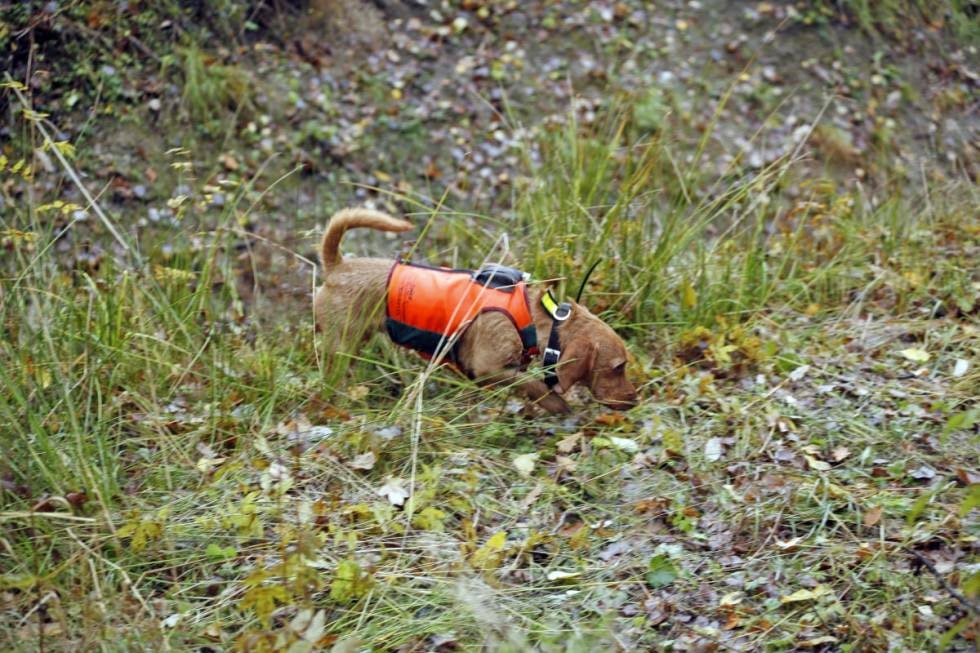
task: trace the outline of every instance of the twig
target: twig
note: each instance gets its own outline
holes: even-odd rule
[[[56,145],[54,140],[40,120],[32,120],[34,124],[43,136],[46,145],[51,149],[69,177],[85,198],[105,227],[115,239],[134,260],[138,266],[142,267],[142,258],[123,237],[95,199],[89,192],[73,168]],[[18,99],[26,116],[30,116],[33,110],[9,73],[5,73],[5,78]]]
[[[972,602],[961,594],[953,587],[951,586],[945,578],[928,559],[918,552],[908,547],[903,547],[904,550],[914,556],[929,572],[933,574],[941,585],[949,594],[966,608],[969,613],[976,614],[980,611],[980,606]]]
[[[23,511],[21,512],[16,511],[12,512],[4,512],[0,513],[0,522],[21,519],[31,519],[39,517],[50,519],[56,519],[86,523],[93,523],[97,520],[93,518],[78,516],[69,513],[57,512]]]

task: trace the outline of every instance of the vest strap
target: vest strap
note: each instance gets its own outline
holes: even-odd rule
[[[545,372],[544,381],[549,390],[558,385],[559,381],[557,373],[557,366],[562,356],[559,331],[559,326],[571,316],[572,307],[570,303],[564,302],[559,304],[554,298],[549,289],[542,297],[541,301],[543,306],[553,320],[547,345],[543,352],[542,363]]]

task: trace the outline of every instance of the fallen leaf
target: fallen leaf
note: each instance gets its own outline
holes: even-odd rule
[[[779,548],[785,551],[791,551],[796,549],[802,542],[804,538],[799,536],[786,541],[776,540],[775,544]]]
[[[524,498],[521,502],[520,507],[522,512],[527,510],[541,495],[544,489],[544,483],[538,482],[532,490]]]
[[[654,588],[660,588],[671,584],[678,576],[678,571],[669,557],[663,554],[659,554],[651,558],[645,578],[647,583]]]
[[[575,460],[569,457],[558,455],[560,456],[556,456],[556,464],[557,462],[556,472],[562,473],[565,472],[574,472],[577,468],[577,464]]]
[[[664,513],[670,504],[670,500],[666,498],[657,497],[638,500],[634,506],[636,513],[658,515]]]
[[[806,454],[805,458],[810,468],[817,471],[827,471],[831,469],[830,464],[824,461],[819,460],[812,456]]]
[[[965,375],[969,368],[969,362],[964,359],[957,359],[952,372],[952,376],[957,378],[961,377]]]
[[[83,491],[77,491],[75,492],[68,492],[65,497],[71,506],[77,509],[82,508],[88,499],[87,494]]]
[[[221,155],[220,160],[226,170],[231,171],[236,171],[240,165],[233,155],[227,153]]]
[[[599,552],[598,557],[605,562],[607,562],[616,556],[631,551],[632,547],[627,540],[618,540],[606,546],[603,550]]]
[[[930,360],[930,354],[922,349],[912,348],[908,348],[900,351],[899,354],[910,361],[921,363],[926,362]]]
[[[442,175],[440,170],[434,161],[430,161],[427,166],[424,173],[427,178],[434,180],[438,180]]]
[[[326,624],[326,616],[324,610],[320,609],[315,615],[303,634],[303,638],[307,641],[315,644],[315,643],[319,642],[324,632]]]
[[[833,644],[839,641],[838,639],[832,636],[823,636],[811,639],[800,642],[800,646],[803,648],[815,648],[829,644]]]
[[[794,381],[798,381],[802,379],[807,373],[810,369],[810,365],[805,364],[796,368],[788,375],[790,380]]]
[[[620,614],[625,617],[633,617],[640,613],[640,609],[637,605],[633,604],[629,604],[622,607],[620,611]]]
[[[580,520],[575,519],[573,520],[567,520],[563,522],[558,531],[558,534],[564,537],[573,537],[587,527],[586,524]]]
[[[597,423],[608,426],[614,426],[626,423],[626,417],[621,413],[615,413],[609,412],[598,415],[595,419]]]
[[[881,506],[876,506],[865,513],[862,520],[863,524],[866,528],[870,528],[876,525],[880,521],[882,514],[882,510]]]
[[[959,481],[965,486],[980,484],[980,474],[970,470],[962,468],[956,469],[956,475]],[[70,494],[69,499],[70,501]]]
[[[720,607],[729,607],[737,605],[741,602],[744,597],[744,593],[740,591],[736,591],[727,594],[722,597],[719,603]]]
[[[831,589],[824,585],[818,585],[812,589],[802,589],[780,598],[780,603],[784,604],[807,601],[814,600],[832,593]]]
[[[369,388],[366,385],[360,384],[348,388],[348,395],[351,399],[356,401],[362,399],[367,396],[369,392]]]
[[[576,449],[580,444],[582,437],[582,433],[575,433],[563,439],[556,443],[557,450],[561,453],[570,453]]]
[[[52,497],[45,497],[33,505],[31,509],[32,512],[57,512],[57,507],[56,500]]]
[[[714,437],[716,438],[711,438],[706,442],[704,447],[705,457],[708,462],[716,462],[723,456],[724,448],[721,438]]]
[[[682,288],[682,295],[681,299],[683,307],[687,309],[692,309],[697,306],[698,296],[694,287],[690,283],[685,282]]]
[[[933,469],[925,465],[923,465],[909,472],[909,476],[910,476],[918,480],[930,480],[935,477],[936,473]]]
[[[499,531],[489,538],[486,543],[473,553],[471,560],[472,564],[476,567],[486,569],[491,569],[499,566],[506,543],[507,531]]]
[[[608,440],[613,446],[621,450],[632,453],[639,451],[639,446],[637,442],[631,439],[612,436],[608,436]]]
[[[387,499],[394,506],[402,506],[410,495],[404,484],[404,480],[398,478],[388,477],[387,482],[382,487],[377,490],[377,494]]]
[[[223,462],[227,460],[224,456],[219,458],[202,458],[197,461],[196,467],[202,474],[207,474],[216,467],[220,466]]]
[[[532,474],[539,455],[538,453],[530,453],[517,456],[513,458],[512,463],[522,477],[527,478]]]
[[[835,462],[840,462],[849,456],[851,452],[847,447],[840,446],[836,448],[832,451],[832,457]]]
[[[558,570],[560,571],[553,571],[548,573],[546,577],[548,581],[559,581],[571,579],[581,576],[581,572],[567,572]]]
[[[670,616],[669,611],[669,606],[663,601],[651,597],[644,602],[644,608],[647,613],[647,627],[654,627],[664,622]]]
[[[376,462],[376,455],[371,451],[358,455],[347,463],[347,466],[353,469],[360,470],[369,470],[373,468]]]

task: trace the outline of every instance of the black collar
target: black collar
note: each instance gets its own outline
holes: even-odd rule
[[[542,304],[553,321],[549,336],[547,345],[543,352],[542,362],[545,373],[544,382],[550,390],[559,384],[557,372],[557,367],[561,357],[561,349],[559,331],[559,326],[571,316],[572,307],[570,303],[564,302],[559,304],[548,290],[542,297]]]

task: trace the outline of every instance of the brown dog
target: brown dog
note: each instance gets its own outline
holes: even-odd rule
[[[345,209],[335,214],[328,223],[321,245],[321,257],[325,280],[315,296],[315,316],[318,328],[335,340],[335,351],[351,351],[372,331],[383,327],[388,279],[394,261],[375,258],[342,258],[339,247],[343,234],[350,228],[365,227],[391,232],[402,232],[413,228],[409,222],[370,209]],[[521,390],[536,404],[553,413],[568,412],[570,408],[561,395],[575,384],[584,383],[599,402],[616,409],[626,409],[637,404],[637,391],[626,375],[627,353],[623,342],[609,326],[581,305],[571,302],[571,316],[560,325],[561,356],[556,373],[558,382],[550,389],[543,381],[534,380],[521,383]],[[506,384],[515,381],[526,365],[524,343],[510,318],[500,311],[481,312],[462,328],[454,352],[455,363],[466,375],[482,384]],[[539,343],[547,343],[555,321],[542,305],[542,297],[547,291],[539,286],[527,289],[530,313]]]

